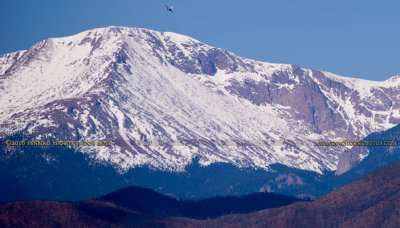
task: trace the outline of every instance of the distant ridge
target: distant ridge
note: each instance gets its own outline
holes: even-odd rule
[[[289,227],[362,227],[366,228],[373,227],[397,227],[400,223],[400,162],[380,169],[353,183],[347,185],[313,202],[300,202],[278,208],[264,210],[248,214],[239,214],[229,215],[209,220],[196,220],[179,217],[166,217],[137,211],[108,201],[91,200],[77,203],[32,201],[26,202],[16,202],[0,205],[0,223],[4,227],[38,227],[61,226],[70,227],[85,226],[108,227]],[[127,196],[129,191],[147,191],[143,189],[133,189],[127,188],[118,192],[105,197],[117,199],[112,196]],[[158,204],[149,203],[150,208]]]
[[[131,186],[111,193],[101,197],[98,200],[109,202],[137,211],[150,214],[162,216],[173,216],[186,217],[198,219],[202,219],[211,218],[233,213],[246,213],[263,209],[279,207],[303,200],[294,197],[265,192],[261,193],[255,193],[243,196],[231,196],[217,197],[200,200],[180,200],[160,194],[150,189],[147,189]]]
[[[209,224],[211,227],[217,225],[224,227],[241,227],[240,224],[246,224],[246,227],[351,227],[398,227],[400,223],[400,163],[398,162],[373,172],[357,181],[344,186],[313,202],[305,203],[296,203],[282,208],[266,210],[242,216],[229,215],[215,220]]]

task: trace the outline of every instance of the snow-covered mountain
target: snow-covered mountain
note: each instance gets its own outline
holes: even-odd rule
[[[0,56],[0,75],[4,88],[0,90],[0,122],[5,135],[22,131],[36,139],[52,137],[62,140],[110,140],[114,144],[110,147],[80,147],[82,152],[89,153],[95,158],[115,164],[122,170],[137,166],[146,165],[159,169],[180,171],[196,157],[203,166],[215,162],[226,162],[241,166],[248,166],[268,169],[269,164],[280,163],[292,167],[320,172],[336,168],[340,154],[349,148],[343,147],[323,147],[315,145],[318,140],[361,139],[372,132],[385,130],[400,123],[400,77],[396,76],[381,82],[343,77],[317,70],[303,69],[296,65],[267,63],[246,59],[224,50],[209,46],[194,39],[174,33],[122,27],[107,27],[86,31],[73,36],[43,40],[27,50]]]

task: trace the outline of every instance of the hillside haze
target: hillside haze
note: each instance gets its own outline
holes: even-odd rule
[[[278,163],[295,168],[319,172],[336,169],[339,157],[348,148],[342,147],[319,147],[315,145],[316,140],[360,139],[373,132],[389,129],[400,122],[400,103],[397,97],[400,93],[400,77],[396,76],[381,82],[341,77],[324,71],[303,69],[296,65],[266,63],[243,58],[224,50],[206,45],[194,39],[174,33],[122,27],[107,27],[86,31],[73,36],[43,40],[27,50],[0,56],[0,76],[5,87],[0,92],[0,122],[4,136],[19,132],[32,139],[54,138],[60,140],[110,140],[114,144],[110,147],[81,147],[80,151],[88,154],[92,157],[116,165],[121,171],[144,165],[160,170],[181,171],[197,157],[202,165],[218,162],[230,163],[240,167],[267,168],[270,164]]]
[[[133,204],[136,208],[129,208],[129,194],[120,191],[104,197],[114,199],[114,202],[91,200],[83,202],[70,203],[66,202],[45,202],[41,201],[19,202],[14,202],[0,205],[0,223],[5,227],[44,227],[64,225],[68,227],[86,226],[105,227],[267,227],[376,227],[397,227],[400,222],[399,212],[400,208],[400,163],[396,163],[374,172],[353,183],[347,185],[313,202],[300,202],[277,208],[264,210],[247,214],[233,214],[209,220],[197,220],[181,217],[159,216],[163,212],[175,213],[167,208],[173,207],[169,199],[159,200],[157,204],[141,202],[145,204]],[[138,211],[137,207],[148,208],[154,214]],[[163,211],[166,207],[168,211]]]

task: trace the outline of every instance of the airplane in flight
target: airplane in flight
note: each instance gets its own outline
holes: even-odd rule
[[[167,11],[173,12],[173,6],[169,7],[170,6],[165,5]]]

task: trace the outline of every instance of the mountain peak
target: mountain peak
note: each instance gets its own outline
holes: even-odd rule
[[[79,149],[95,158],[116,164],[123,170],[142,165],[181,172],[196,157],[203,166],[215,162],[229,162],[241,167],[260,167],[266,169],[273,163],[280,163],[288,166],[320,172],[326,169],[335,170],[339,155],[348,148],[319,147],[315,141],[341,138],[356,139],[361,138],[374,131],[385,130],[400,122],[399,105],[396,98],[400,90],[390,87],[368,84],[365,88],[351,86],[349,80],[340,80],[323,71],[303,69],[296,65],[264,63],[239,57],[225,50],[209,46],[189,37],[169,32],[158,32],[146,29],[113,26],[89,30],[72,36],[43,40],[25,51],[0,56],[0,69],[3,73],[5,90],[0,90],[0,97],[6,101],[0,103],[0,124],[7,126],[4,130],[7,134],[22,132],[37,140],[46,137],[53,137],[59,140],[108,140],[113,141],[113,147],[84,147]]]
[[[161,39],[172,39],[176,42],[183,43],[201,43],[201,42],[193,38],[187,36],[172,32],[161,32],[145,28],[139,28],[119,26],[109,26],[107,27],[100,27],[85,31],[76,35],[70,36],[70,38],[74,36],[88,37],[89,36],[122,36],[126,35],[130,37],[135,36],[139,36],[144,38],[148,38],[150,36],[156,36]]]

